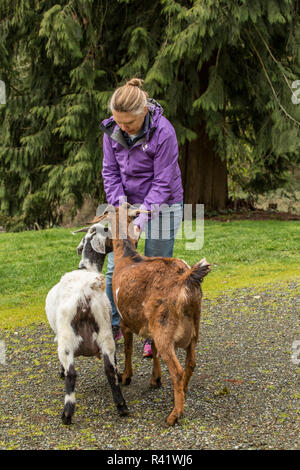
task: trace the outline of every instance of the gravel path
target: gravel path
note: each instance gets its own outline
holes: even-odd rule
[[[0,344],[2,348],[2,360],[0,366],[0,449],[170,449],[300,449],[299,430],[300,394],[299,379],[300,365],[291,360],[292,342],[300,340],[299,321],[300,289],[296,282],[284,286],[276,285],[262,291],[243,289],[235,292],[234,297],[229,296],[210,300],[204,298],[200,340],[197,351],[197,366],[187,396],[184,416],[174,428],[167,428],[163,421],[171,409],[173,399],[170,378],[163,363],[163,388],[156,390],[150,389],[151,360],[142,360],[142,341],[135,336],[134,365],[134,375],[131,385],[122,389],[131,413],[128,418],[119,418],[114,407],[109,387],[104,376],[103,363],[93,358],[77,358],[76,363],[78,377],[76,389],[77,407],[73,425],[68,427],[62,425],[60,419],[64,396],[64,383],[59,377],[59,365],[52,333],[47,323],[10,332],[0,332]],[[123,346],[121,342],[117,348],[119,366],[124,365]],[[183,365],[184,353],[179,350],[179,357]],[[3,344],[6,349],[5,365],[3,358]]]

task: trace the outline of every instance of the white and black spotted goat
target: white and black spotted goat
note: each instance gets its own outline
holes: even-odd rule
[[[71,424],[75,408],[75,389],[76,373],[74,365],[74,357],[81,356],[103,356],[105,373],[112,390],[112,394],[120,416],[128,415],[128,409],[118,382],[115,351],[115,344],[112,333],[111,324],[111,306],[105,291],[105,278],[101,272],[104,262],[106,253],[112,251],[112,240],[107,228],[98,223],[88,229],[87,233],[77,248],[77,252],[82,255],[78,269],[65,274],[61,279],[49,292],[46,299],[46,314],[51,327],[56,335],[56,340],[58,344],[58,355],[62,368],[61,376],[65,378],[65,386],[66,392],[62,420],[64,424]]]

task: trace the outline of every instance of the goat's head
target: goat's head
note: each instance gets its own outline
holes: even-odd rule
[[[141,210],[140,208],[131,205],[127,203],[123,203],[122,205],[118,207],[108,206],[102,214],[94,218],[93,222],[101,222],[105,221],[110,225],[113,238],[116,239],[129,239],[134,246],[136,242],[134,235],[133,225],[132,223],[135,217],[139,215],[142,211],[143,212],[149,213],[150,211]]]
[[[79,264],[79,269],[87,269],[91,271],[101,272],[104,264],[106,254],[112,251],[112,237],[111,232],[108,227],[104,225],[99,223],[94,223],[90,228],[82,229],[80,230],[88,232],[81,241],[77,248],[77,253],[81,256],[81,260]]]

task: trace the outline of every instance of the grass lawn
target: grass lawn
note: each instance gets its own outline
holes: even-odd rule
[[[181,258],[191,265],[205,257],[212,265],[212,271],[205,279],[203,286],[204,295],[209,298],[215,297],[224,292],[233,292],[236,288],[264,286],[269,283],[285,282],[300,279],[300,221],[249,221],[227,222],[205,221],[204,230],[204,243],[202,248],[197,250],[186,250],[186,239],[177,239],[175,245],[174,256]],[[70,229],[59,228],[46,230],[17,233],[0,233],[0,328],[14,328],[38,322],[47,322],[44,310],[45,298],[49,289],[60,279],[61,275],[76,268],[80,259],[75,250],[84,234],[78,233],[73,236]],[[140,240],[139,251],[143,252],[144,240]]]

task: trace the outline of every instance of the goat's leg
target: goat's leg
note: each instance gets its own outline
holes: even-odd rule
[[[114,401],[117,407],[117,410],[120,416],[125,416],[129,414],[128,409],[118,382],[117,370],[114,362],[115,356],[109,356],[108,354],[104,354],[104,363],[105,373],[107,377],[109,384],[111,388]]]
[[[160,360],[158,356],[158,352],[154,341],[153,341],[152,345],[153,363],[152,374],[150,383],[152,388],[157,388],[161,387],[161,378],[162,372],[161,374]]]
[[[71,364],[65,374],[65,403],[63,412],[61,417],[64,424],[69,426],[72,422],[72,417],[74,413],[75,409],[75,389],[76,377],[77,375],[73,364]]]
[[[174,408],[166,419],[167,425],[173,426],[176,422],[183,414],[185,398],[184,395],[183,382],[184,372],[182,367],[175,354],[174,349],[170,349],[166,350],[162,347],[160,351],[161,356],[167,366],[173,383],[174,391]]]
[[[60,373],[59,375],[61,379],[64,379],[65,377],[65,370],[62,364],[61,366]]]
[[[129,385],[131,382],[131,378],[133,374],[132,365],[133,340],[133,334],[126,326],[122,325],[122,331],[124,339],[124,343],[125,363],[125,368],[123,373],[121,377],[122,384],[125,385]]]
[[[199,314],[194,317],[194,335],[192,335],[190,344],[186,349],[185,371],[184,376],[184,391],[187,392],[189,382],[192,375],[196,366],[196,347],[199,335],[199,326],[201,310],[199,306]]]
[[[120,388],[118,380],[117,366],[116,353],[115,343],[111,333],[108,329],[102,328],[100,330],[96,341],[100,351],[102,351],[104,362],[104,368],[107,379],[109,384],[111,388],[113,399],[116,405],[119,415],[122,416],[128,415],[128,409]]]
[[[61,372],[65,371],[64,372],[65,382],[65,401],[64,408],[62,413],[61,418],[64,424],[69,425],[72,423],[72,417],[74,413],[75,409],[75,393],[76,373],[74,365],[74,355],[73,351],[70,347],[69,343],[62,340],[58,339],[58,355],[61,365]]]
[[[192,375],[196,366],[196,350],[195,352],[196,346],[196,340],[192,339],[191,343],[190,344],[186,350],[185,370],[184,373],[184,392],[186,392],[187,391],[189,382]]]

